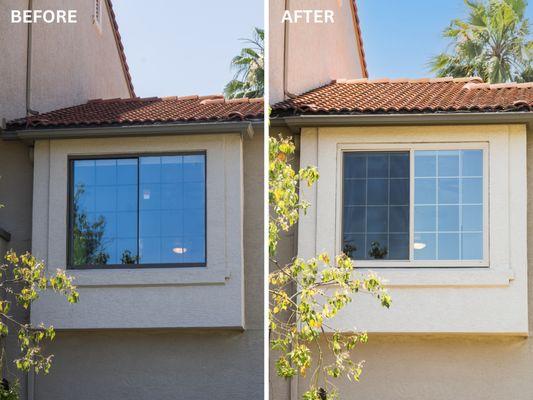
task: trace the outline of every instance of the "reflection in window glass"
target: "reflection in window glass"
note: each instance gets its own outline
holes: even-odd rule
[[[71,266],[132,264],[205,264],[205,154],[185,154],[183,155],[73,161],[71,220]]]
[[[144,157],[140,159],[140,215],[139,222],[140,234],[139,238],[141,263],[203,263],[205,259],[205,160],[203,155],[188,155],[180,156]]]
[[[120,159],[112,160],[105,159],[101,160],[76,160],[73,164],[73,170],[72,239],[72,265],[79,265],[134,263],[137,252],[137,203],[136,199],[137,187],[137,159]]]
[[[440,151],[415,151],[415,159],[414,256],[415,260],[483,260],[483,150],[442,150]]]
[[[409,258],[409,152],[346,152],[343,156],[343,251],[354,259],[378,259],[405,260]]]

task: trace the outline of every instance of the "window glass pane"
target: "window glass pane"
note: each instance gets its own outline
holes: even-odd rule
[[[343,158],[343,251],[354,259],[386,259],[405,260],[409,258],[409,152],[345,152]]]
[[[462,175],[466,177],[467,176],[474,176],[479,177],[483,176],[483,154],[481,150],[462,150]]]
[[[415,151],[415,211],[414,220],[415,230],[414,257],[418,260],[483,260],[483,150],[454,150],[452,151]]]
[[[390,178],[403,178],[409,175],[409,170],[410,166],[409,161],[409,153],[390,153]]]
[[[389,179],[368,179],[367,182],[367,205],[387,205],[389,202],[388,196],[389,194]]]
[[[404,205],[409,204],[409,198],[410,194],[409,189],[409,179],[390,179],[390,205]]]
[[[388,258],[392,260],[405,260],[409,258],[409,233],[401,234],[392,234],[392,232],[389,236],[389,251]]]
[[[205,263],[205,155],[184,155],[175,156],[140,157],[140,174],[139,178],[140,186],[139,200],[140,208],[139,224],[140,264],[179,263]]]
[[[438,173],[441,177],[445,176],[456,177],[459,175],[459,152],[455,151],[438,151]]]
[[[463,178],[462,183],[462,189],[463,203],[476,204],[481,204],[483,196],[483,187],[482,178]]]
[[[455,204],[459,203],[459,178],[438,178],[438,200],[439,204]]]
[[[458,233],[439,233],[438,238],[438,242],[439,260],[458,260],[460,256],[459,235]]]
[[[436,186],[437,181],[436,178],[420,178],[415,180],[415,204],[435,204],[437,195]]]
[[[137,159],[123,159],[117,160],[104,159],[100,160],[73,160],[72,195],[72,202],[71,206],[72,222],[71,246],[72,250],[71,262],[73,266],[102,264],[106,265],[126,263],[134,263],[137,253]]]
[[[350,179],[354,178],[357,179],[366,178],[366,156],[359,153],[344,153],[344,179]]]
[[[417,259],[428,260],[432,260],[436,259],[436,233],[415,233],[414,238],[414,258]]]
[[[424,231],[436,231],[436,218],[437,214],[436,210],[436,206],[431,205],[429,206],[425,205],[423,206],[415,206],[414,218],[415,222],[415,231],[419,232]]]
[[[483,258],[483,237],[482,233],[463,233],[461,246],[462,254],[463,259],[468,260],[478,260]]]
[[[199,154],[172,156],[155,156],[119,159],[72,160],[71,249],[71,266],[96,265],[184,263],[205,263],[205,233],[206,218],[205,155]]]
[[[417,151],[415,154],[415,175],[418,177],[436,177],[436,164],[437,166],[436,152],[432,151]]]
[[[345,207],[344,212],[344,230],[346,234],[359,233],[363,233],[367,230],[365,229],[366,223],[366,206],[356,206],[354,207]]]

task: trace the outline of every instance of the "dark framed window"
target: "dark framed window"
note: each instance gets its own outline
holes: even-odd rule
[[[206,266],[206,152],[196,152],[167,155],[150,155],[91,158],[73,158],[69,160],[69,199],[68,268],[73,269],[102,268],[191,267]]]

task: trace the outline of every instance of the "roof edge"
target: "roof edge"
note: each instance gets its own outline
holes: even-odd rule
[[[255,128],[263,129],[263,120],[259,121],[204,122],[192,123],[169,123],[157,125],[152,124],[130,125],[110,126],[88,127],[72,127],[40,129],[25,129],[4,131],[0,137],[4,140],[21,140],[27,142],[31,142],[37,139],[69,139],[92,138],[115,137],[150,136],[178,135],[201,134],[219,134],[238,133],[244,136],[253,137]]]
[[[107,10],[110,20],[117,49],[121,63],[123,71],[131,98],[136,97],[131,75],[129,71],[129,67],[127,62],[123,44],[121,38],[119,31],[118,25],[111,0],[105,0]]]
[[[352,12],[352,16],[356,38],[356,41],[358,45],[358,49],[361,66],[362,73],[364,78],[368,78],[368,72],[363,41],[362,36],[362,32],[360,26],[360,20],[358,14],[357,0],[350,0]]]
[[[270,119],[270,125],[274,127],[278,127],[282,126],[290,128],[292,132],[297,132],[300,128],[311,127],[374,126],[430,125],[483,125],[506,124],[526,124],[529,129],[533,129],[533,112],[474,112],[466,113],[452,112],[448,113],[406,114],[375,114],[353,115],[311,115],[289,116]]]

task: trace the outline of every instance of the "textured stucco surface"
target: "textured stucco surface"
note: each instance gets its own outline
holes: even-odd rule
[[[331,10],[335,12],[333,24],[306,23],[301,22],[289,24],[288,45],[288,92],[295,94],[299,94],[327,83],[333,79],[344,78],[359,78],[363,75],[360,62],[350,3],[351,0],[345,0],[341,2],[337,0],[290,0],[289,5],[291,11],[298,10]],[[285,0],[270,0],[270,97],[269,102],[273,104],[283,100],[284,40],[285,32],[282,20],[285,8]]]
[[[524,125],[503,125],[367,127],[304,128],[301,134],[301,159],[303,164],[317,165],[321,178],[313,188],[301,187],[302,194],[312,205],[300,219],[298,248],[299,256],[308,259],[324,251],[332,255],[341,253],[342,189],[341,152],[353,150],[372,151],[386,147],[391,150],[407,148],[412,144],[428,149],[485,148],[485,180],[488,185],[484,201],[488,206],[484,224],[488,232],[485,268],[479,268],[479,263],[460,266],[452,264],[452,268],[438,268],[429,261],[415,261],[417,268],[411,268],[412,264],[384,261],[357,261],[356,265],[364,271],[375,270],[388,284],[396,304],[387,311],[369,296],[358,296],[329,325],[342,330],[364,329],[373,333],[432,333],[527,334],[527,253],[526,130]]]
[[[352,383],[342,379],[336,382],[342,398],[346,400],[367,399],[394,400],[426,400],[469,399],[498,400],[502,399],[527,400],[533,398],[533,386],[531,382],[531,371],[533,371],[533,346],[530,338],[508,337],[485,335],[409,335],[371,334],[369,342],[358,349],[354,359],[366,361],[361,383]],[[533,136],[529,131],[527,137],[528,211],[527,215],[528,235],[533,233]],[[533,248],[528,245],[528,293],[529,335],[533,334],[533,319],[531,313],[533,305]],[[271,390],[271,399],[279,400],[290,399],[291,383],[273,378]],[[307,386],[308,381],[302,380],[292,385],[293,393],[292,400],[299,398]],[[324,337],[321,344],[324,348]]]
[[[45,261],[50,272],[67,265],[67,227],[68,157],[147,153],[156,154],[193,151],[206,151],[206,237],[207,265],[201,268],[178,268],[73,270],[69,271],[80,288],[80,302],[74,306],[53,293],[45,293],[32,306],[31,321],[37,325],[42,322],[53,325],[58,329],[212,328],[219,327],[238,329],[243,328],[243,293],[244,289],[243,272],[243,144],[245,140],[237,133],[224,134],[186,135],[132,137],[126,141],[122,138],[102,138],[37,141],[35,147],[34,201],[32,252]],[[167,302],[173,306],[160,313],[161,305]]]
[[[36,377],[34,400],[91,400],[97,398],[103,400],[127,399],[131,400],[184,398],[193,400],[216,399],[248,400],[262,398],[263,392],[263,196],[263,135],[257,131],[254,139],[244,139],[244,260],[245,282],[245,313],[246,329],[242,332],[230,332],[223,330],[196,331],[164,330],[142,330],[60,332],[49,349],[55,356],[53,369],[50,375]],[[161,309],[169,308],[172,304],[164,304]]]
[[[263,336],[261,331],[251,330],[243,333],[222,331],[204,332],[110,332],[60,333],[49,350],[56,355],[52,371],[48,376],[38,376],[35,385],[35,400],[147,400],[187,399],[192,400],[221,399],[243,400],[261,399],[263,391],[262,346]]]
[[[43,112],[59,108],[83,103],[92,98],[130,97],[128,91],[106,7],[104,6],[102,33],[97,30],[92,21],[94,1],[78,0],[33,0],[33,9],[77,9],[77,24],[53,24],[39,23],[33,24],[32,39],[31,108],[36,111]],[[27,24],[10,23],[10,9],[27,9],[28,2],[24,0],[9,0],[0,3],[0,53],[4,61],[0,63],[0,116],[9,119],[23,117],[25,113],[27,27]]]

